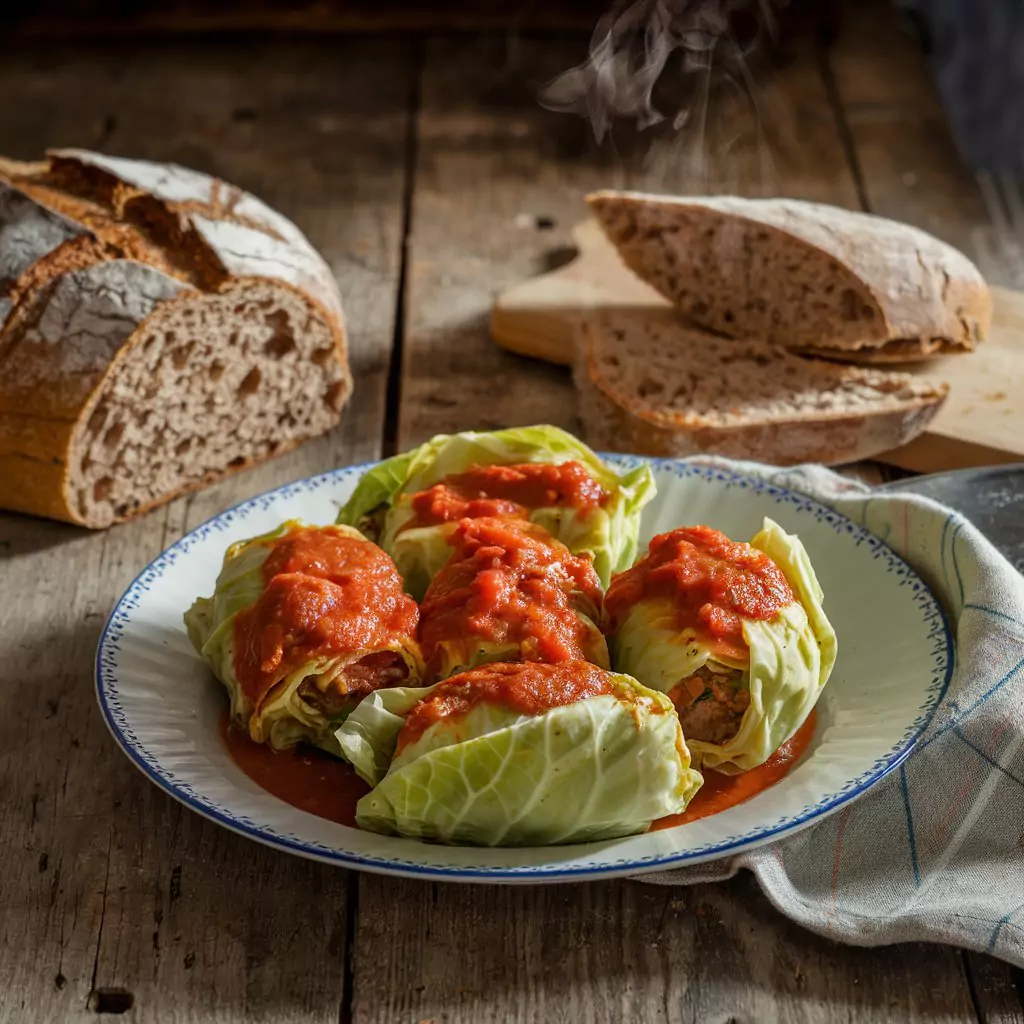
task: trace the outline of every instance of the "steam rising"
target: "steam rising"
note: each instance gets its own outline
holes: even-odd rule
[[[587,117],[599,142],[617,117],[634,121],[638,128],[647,128],[671,116],[677,130],[704,120],[714,77],[725,78],[750,93],[751,85],[745,59],[765,34],[774,32],[775,22],[771,0],[618,0],[599,22],[591,39],[588,61],[559,75],[542,91],[541,102],[550,109],[580,114]],[[685,85],[672,91],[674,108],[669,116],[655,107],[654,90],[671,64]]]

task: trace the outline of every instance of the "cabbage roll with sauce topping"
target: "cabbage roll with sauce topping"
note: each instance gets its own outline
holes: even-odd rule
[[[607,644],[600,627],[602,597],[600,583],[588,556],[577,557],[540,527],[525,520],[486,518],[461,520],[446,540],[452,555],[430,585],[421,607],[421,645],[430,676],[438,680],[487,662],[538,661],[551,663],[576,660],[608,666]]]
[[[497,516],[526,519],[543,527],[576,555],[589,553],[604,587],[613,573],[630,565],[636,553],[640,511],[654,494],[654,478],[646,463],[624,473],[605,465],[589,448],[563,430],[549,426],[534,426],[483,433],[471,432],[438,436],[413,451],[393,457],[365,473],[337,520],[362,530],[392,555],[411,593],[420,600],[431,580],[449,558],[445,538],[459,519]]]
[[[342,753],[373,788],[357,805],[356,823],[366,830],[453,843],[493,846],[540,845],[607,839],[645,831],[656,818],[681,812],[702,784],[702,776],[690,767],[690,757],[670,700],[626,677],[583,662],[561,662],[556,665],[526,662],[487,664],[427,688],[382,690],[366,697],[336,733]]]
[[[668,694],[677,708],[685,737],[699,766],[733,774],[759,766],[798,730],[811,712],[834,666],[837,648],[836,637],[823,609],[823,594],[803,544],[768,518],[751,543],[736,543],[707,526],[685,527],[657,536],[634,567],[616,576],[606,595],[613,663],[652,689]]]
[[[424,672],[417,637],[419,613],[415,602],[402,590],[402,580],[389,556],[355,529],[343,526],[315,527],[291,520],[269,534],[232,545],[226,553],[212,598],[199,598],[184,616],[189,638],[230,694],[232,720],[255,740],[282,749],[304,740],[337,752],[333,730],[362,697],[379,687],[420,684]]]

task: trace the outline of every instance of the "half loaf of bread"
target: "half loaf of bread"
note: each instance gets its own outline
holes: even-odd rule
[[[351,389],[340,295],[330,269],[295,225],[247,193],[203,174],[170,165],[115,158],[78,150],[57,150],[41,165],[0,161],[0,507],[100,528],[288,448],[335,425]]]
[[[747,338],[855,362],[905,362],[970,351],[988,335],[992,315],[992,297],[978,269],[958,250],[918,229],[880,217],[807,201],[726,197],[674,197],[602,190],[587,197],[591,209],[628,268],[667,297],[690,324],[733,338]]]
[[[798,355],[770,343],[719,338],[688,329],[667,312],[626,310],[596,314],[580,325],[574,371],[586,441],[596,448],[679,458],[703,453],[789,465],[807,462],[834,464],[864,459],[908,442],[925,428],[947,394],[947,384],[927,382],[905,373],[835,364]]]

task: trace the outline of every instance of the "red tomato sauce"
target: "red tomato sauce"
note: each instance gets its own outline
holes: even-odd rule
[[[414,516],[405,528],[434,525],[469,518],[500,516],[526,518],[532,509],[554,507],[571,507],[586,513],[607,503],[611,496],[590,475],[581,463],[573,461],[560,464],[540,463],[505,465],[473,466],[465,473],[446,476],[439,484],[413,495],[411,500]]]
[[[458,717],[483,700],[496,700],[530,714],[610,691],[607,679],[596,666],[579,663],[559,666],[501,664],[485,666],[446,681],[408,717],[399,739],[399,749],[416,739],[435,722],[450,715]],[[232,759],[246,775],[267,792],[298,809],[355,828],[355,804],[370,790],[349,765],[312,747],[302,746],[279,752],[252,741],[244,730],[231,724],[226,708],[219,720],[221,738]],[[765,764],[735,777],[712,771],[704,773],[704,784],[682,814],[663,817],[652,825],[652,830],[669,828],[715,814],[750,799],[780,781],[807,750],[815,731],[816,715],[814,711],[805,723]],[[476,678],[487,679],[478,686]]]
[[[732,776],[709,770],[703,773],[704,783],[682,814],[672,815],[660,819],[652,825],[652,830],[672,827],[716,814],[746,801],[774,785],[787,775],[793,766],[805,753],[814,735],[817,719],[816,712],[812,710],[810,716],[789,740],[785,743],[763,764],[746,772]]]
[[[272,550],[262,569],[267,587],[256,603],[237,614],[234,623],[234,669],[243,691],[256,706],[276,681],[316,656],[346,654],[385,646],[391,641],[415,635],[419,616],[415,601],[403,592],[402,580],[389,556],[373,543],[325,528],[301,528],[272,542]]]
[[[249,778],[270,794],[301,810],[355,828],[355,809],[358,801],[371,788],[358,777],[350,765],[312,747],[302,745],[282,751],[276,751],[268,745],[252,742],[246,731],[232,724],[226,708],[220,719],[220,733],[225,746],[232,759]]]
[[[555,664],[530,663],[492,663],[451,677],[437,686],[426,699],[419,702],[408,715],[397,741],[396,753],[417,739],[434,724],[444,719],[455,722],[480,703],[492,703],[523,715],[534,715],[595,696],[616,691],[609,674],[595,665],[580,661]]]
[[[769,620],[795,599],[783,572],[767,555],[747,544],[734,542],[718,531],[706,526],[680,528],[652,538],[648,553],[631,568],[615,576],[604,600],[612,624],[621,622],[636,603],[648,597],[665,597],[674,601],[679,627],[696,629],[714,643],[719,651],[740,658],[749,656],[742,632],[742,619]]]
[[[594,632],[587,629],[574,610],[583,595],[597,617],[601,604],[600,582],[588,557],[576,557],[540,527],[521,521],[496,518],[462,519],[448,540],[453,550],[450,560],[432,582],[422,602],[420,634],[425,660],[436,671],[441,643],[477,638],[498,644],[519,644],[522,660],[545,662],[584,661],[593,655]]]

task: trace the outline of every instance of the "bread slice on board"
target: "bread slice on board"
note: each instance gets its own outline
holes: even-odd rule
[[[170,165],[114,158],[79,150],[56,150],[40,165],[0,161],[0,507],[100,528],[288,448],[335,425],[352,388],[340,295],[330,269],[295,225],[253,197],[209,176]]]
[[[958,250],[916,228],[872,215],[800,200],[723,197],[674,197],[602,190],[587,197],[590,207],[628,268],[667,297],[690,324],[730,337],[753,339],[856,362],[906,362],[973,350],[988,335],[992,312],[991,295],[978,269]]]
[[[675,458],[704,453],[785,465],[812,462],[834,464],[863,459],[903,444],[922,432],[946,396],[947,385],[883,369],[854,367],[801,356],[766,342],[717,338],[687,328],[669,311],[620,311],[594,315],[582,322],[577,340],[574,373],[586,441],[596,448]]]

